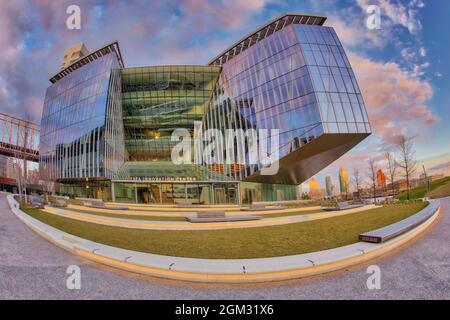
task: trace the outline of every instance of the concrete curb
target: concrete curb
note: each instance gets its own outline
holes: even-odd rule
[[[435,221],[439,214],[440,208],[436,210],[435,214],[422,224],[414,229],[396,238],[381,244],[374,244],[361,242],[338,248],[318,252],[281,257],[250,259],[201,259],[174,257],[144,253],[107,246],[74,236],[45,224],[31,217],[19,209],[19,204],[14,200],[13,195],[8,195],[7,199],[13,213],[30,228],[54,244],[75,254],[93,261],[128,271],[163,278],[197,282],[228,283],[253,283],[285,280],[299,278],[326,273],[349,267],[383,255],[390,251],[403,245],[425,231]]]

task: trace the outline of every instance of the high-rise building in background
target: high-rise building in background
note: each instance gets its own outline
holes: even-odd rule
[[[309,196],[312,198],[317,198],[319,195],[319,184],[318,180],[314,177],[312,177],[309,181]]]
[[[307,180],[337,159],[368,136],[371,130],[362,96],[350,64],[334,29],[323,25],[327,17],[301,14],[285,14],[271,21],[234,44],[203,66],[184,65],[126,68],[117,41],[89,53],[82,43],[66,51],[62,70],[50,78],[51,86],[47,89],[41,123],[40,152],[40,166],[49,178],[57,183],[57,192],[69,195],[135,203],[174,203],[185,202],[205,204],[226,203],[248,203],[255,201],[296,200],[297,196],[296,186]],[[244,130],[278,129],[280,142],[278,147],[279,169],[275,175],[263,175],[264,164],[251,162],[249,143],[239,143],[236,138],[231,142],[233,151],[245,155],[236,161],[207,163],[204,157],[202,163],[176,165],[171,160],[171,151],[178,142],[171,139],[172,133],[180,128],[194,135],[194,125],[201,124],[202,130],[212,129],[223,134],[230,129]],[[223,160],[231,151],[216,139],[217,160]],[[270,142],[272,131],[267,135],[261,143]]]
[[[386,177],[384,173],[381,169],[379,169],[376,174],[377,183],[378,187],[379,188],[383,191],[386,191],[387,188]]]
[[[342,166],[339,171],[339,175],[340,191],[341,193],[345,194],[349,192],[349,177],[347,169],[345,166]]]
[[[14,168],[13,164],[12,159],[3,155],[0,155],[0,190],[3,190],[11,192],[16,192],[13,188],[16,184],[16,179],[15,181],[16,174],[14,174]]]
[[[63,61],[61,65],[61,70],[65,69],[67,67],[83,57],[88,56],[89,52],[83,43],[79,43],[67,49],[64,56]]]
[[[297,199],[301,199],[303,194],[303,184],[299,184],[296,189],[297,193]]]
[[[335,191],[335,187],[332,181],[332,177],[331,176],[327,176],[325,179],[325,186],[326,196],[328,197],[332,197],[334,195]]]

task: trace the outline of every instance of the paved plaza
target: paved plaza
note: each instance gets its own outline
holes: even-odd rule
[[[372,263],[381,266],[381,290],[368,290],[366,284],[367,277],[366,265],[322,277],[269,284],[247,285],[227,285],[193,284],[159,279],[123,272],[80,259],[50,243],[24,225],[10,210],[4,194],[0,198],[0,299],[450,299],[450,248],[447,243],[450,236],[450,198],[443,199],[441,219],[429,232],[403,250],[381,260]],[[69,265],[78,265],[81,269],[81,290],[69,290],[66,286],[67,275],[66,270]]]

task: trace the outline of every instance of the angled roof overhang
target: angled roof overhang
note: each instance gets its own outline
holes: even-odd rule
[[[240,40],[217,56],[208,63],[210,65],[222,65],[253,45],[289,25],[294,24],[317,25],[323,25],[327,18],[325,16],[306,14],[286,13],[276,18]]]
[[[259,171],[244,179],[244,181],[251,182],[278,184],[283,184],[298,185],[302,183],[319,172],[338,159],[370,135],[366,133],[353,133],[349,134],[323,134],[302,147],[290,153],[279,160],[279,169],[276,175],[264,175]]]
[[[91,53],[77,60],[53,76],[49,79],[52,84],[58,81],[74,71],[95,60],[107,54],[115,53],[119,62],[120,67],[124,69],[124,64],[118,43],[119,42],[115,41],[102,47]]]

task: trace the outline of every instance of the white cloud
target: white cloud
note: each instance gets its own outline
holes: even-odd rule
[[[419,54],[421,57],[425,57],[427,54],[427,52],[425,48],[423,47],[422,46],[419,50]]]
[[[381,10],[383,18],[388,19],[388,24],[399,25],[407,29],[411,34],[415,34],[419,33],[422,29],[422,24],[420,20],[419,14],[419,10],[424,7],[424,3],[419,0],[412,0],[406,5],[399,2],[394,2],[390,0],[378,0],[375,4],[373,0],[356,0],[357,4],[358,4],[364,12],[369,5],[378,5]],[[385,22],[382,19],[382,28],[384,24],[385,26]]]

